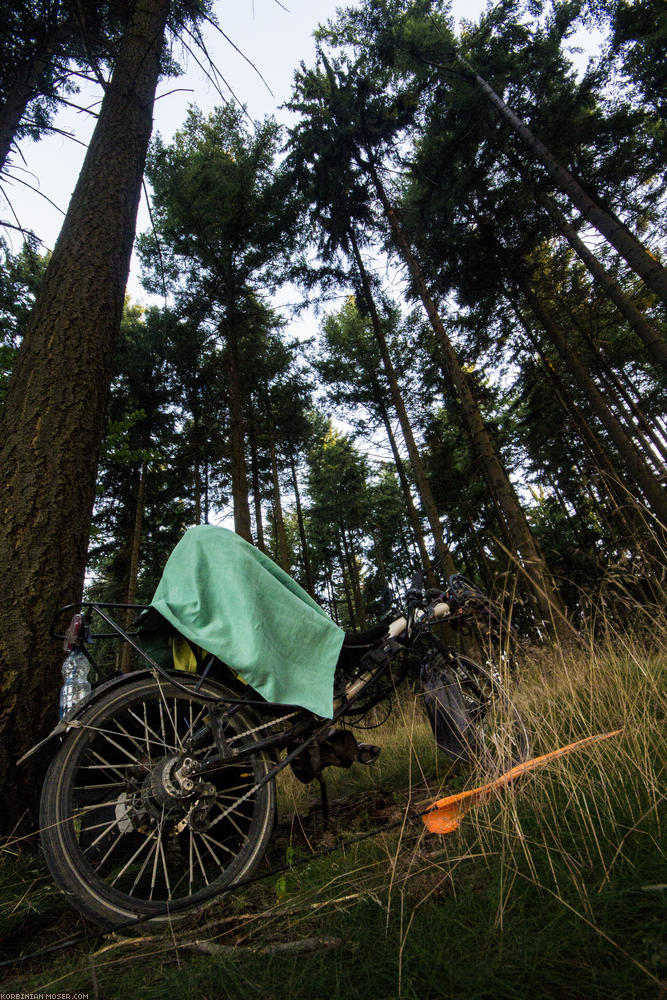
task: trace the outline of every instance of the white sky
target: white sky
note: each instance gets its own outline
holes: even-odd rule
[[[251,117],[258,119],[271,114],[282,117],[278,106],[289,98],[294,70],[302,59],[309,66],[314,60],[313,32],[317,25],[333,17],[341,0],[285,0],[286,11],[274,0],[237,0],[236,4],[218,1],[214,7],[222,28],[233,42],[259,69],[272,91],[273,96],[254,70],[210,25],[204,25],[204,33],[211,57],[238,98],[247,105]],[[0,218],[33,230],[49,249],[56,240],[85,152],[84,147],[63,136],[51,135],[37,142],[25,141],[20,145],[24,163],[14,156],[14,179],[3,180],[0,195]],[[167,94],[155,104],[155,128],[167,139],[183,123],[188,103],[196,103],[206,111],[221,103],[220,96],[191,56],[183,57],[176,49],[175,56],[187,71],[183,77],[162,81],[157,94]],[[80,142],[87,143],[94,126],[94,118],[65,108],[54,122],[59,129],[73,133]],[[475,18],[484,7],[483,0],[455,0],[454,9],[458,17]],[[78,104],[91,104],[99,99],[99,92],[92,89],[73,98]],[[14,250],[20,249],[21,236],[9,230],[7,235]],[[147,210],[142,206],[137,231],[148,228]],[[37,187],[41,194],[31,193],[21,180]],[[141,293],[135,279],[131,282],[133,295]],[[188,88],[189,92],[166,93],[176,88]]]
[[[203,25],[206,43],[213,61],[239,100],[247,104],[249,113],[255,120],[273,114],[280,119],[285,114],[278,109],[290,96],[293,74],[300,61],[312,66],[314,58],[313,32],[317,25],[334,17],[341,0],[283,0],[287,11],[274,0],[242,0],[231,3],[218,1],[214,7],[222,28],[232,41],[255,65],[266,80],[266,85],[243,58],[209,25]],[[63,136],[52,135],[36,142],[24,141],[21,147],[24,164],[15,156],[14,179],[3,180],[0,192],[0,218],[33,230],[47,248],[53,247],[85,153],[84,147]],[[158,88],[154,128],[168,139],[182,123],[189,103],[196,103],[206,112],[221,102],[220,96],[191,56],[181,56],[177,48],[175,56],[187,71],[184,76],[163,81]],[[94,126],[94,118],[66,108],[58,116],[54,124],[61,129],[73,133],[80,142],[86,144]],[[485,0],[453,0],[452,9],[455,20],[476,20],[486,5]],[[139,284],[136,263],[134,259],[128,289],[134,300],[147,301],[147,296]],[[142,199],[137,228],[139,233],[151,225]],[[99,99],[99,90],[72,98],[80,104],[91,104]],[[20,248],[21,236],[9,230],[6,235],[14,252]],[[29,191],[20,178],[38,188],[40,194]]]

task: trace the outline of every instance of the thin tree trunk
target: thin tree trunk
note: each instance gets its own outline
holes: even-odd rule
[[[245,454],[245,434],[243,412],[243,399],[240,372],[238,337],[232,320],[225,331],[228,351],[230,430],[231,470],[235,532],[252,544],[252,538]]]
[[[385,587],[387,587],[388,583],[385,564],[382,552],[381,537],[379,530],[375,529],[372,532],[373,543],[378,567],[381,579]]]
[[[494,580],[490,568],[488,558],[485,553],[478,533],[470,516],[467,514],[466,519],[468,522],[470,533],[477,551],[479,564],[485,583],[488,592],[492,593],[494,586]]]
[[[194,461],[194,501],[195,525],[201,525],[201,481],[199,455],[196,453]]]
[[[667,368],[667,343],[655,328],[627,297],[620,286],[586,245],[552,199],[538,188],[533,188],[538,201],[544,206],[557,227],[588,270],[591,275],[610,300],[615,305],[644,344],[648,352],[658,365]]]
[[[553,386],[554,395],[584,444],[588,447],[616,516],[621,520],[623,529],[628,537],[632,535],[639,529],[633,518],[628,519],[628,506],[630,502],[635,506],[622,482],[621,477],[607,449],[590,427],[586,418],[579,408],[546,356],[518,305],[508,296],[509,301],[532,347],[540,358],[543,369]]]
[[[640,408],[632,398],[603,353],[594,341],[585,326],[577,322],[575,317],[576,328],[588,345],[595,360],[595,369],[599,374],[599,378],[610,397],[614,400],[617,411],[624,421],[629,433],[635,433],[642,444],[645,455],[655,466],[659,474],[664,471],[664,461],[667,457],[667,448],[661,438],[656,434]]]
[[[533,313],[553,343],[577,384],[588,400],[595,414],[611,438],[631,479],[642,491],[650,507],[663,524],[667,524],[667,500],[660,485],[620,423],[612,413],[602,395],[581,362],[570,348],[565,337],[547,312],[546,308],[532,289],[525,275],[515,270],[518,283]]]
[[[259,467],[256,434],[256,428],[254,410],[252,410],[249,432],[249,439],[251,463],[251,469],[255,522],[256,542],[257,546],[262,552],[266,553],[261,504],[261,493],[259,477]]]
[[[66,36],[60,27],[48,32],[34,56],[20,68],[6,90],[6,99],[0,107],[0,171],[3,169],[19,126],[25,114],[28,104],[38,95],[37,86],[40,77],[48,67],[57,46]],[[2,68],[7,76],[15,69],[7,66]]]
[[[611,244],[640,278],[667,304],[667,270],[660,263],[621,222],[592,199],[575,179],[554,157],[544,145],[505,103],[490,86],[458,52],[454,50],[455,59],[473,78],[480,89],[497,109],[502,117],[519,136],[532,153],[544,164],[553,180],[587,221]]]
[[[308,542],[306,533],[297,475],[294,455],[290,451],[290,466],[292,477],[292,483],[295,496],[297,519],[303,561],[306,586],[307,591],[311,597],[315,598],[314,584],[312,575]]]
[[[144,461],[141,466],[137,494],[130,552],[130,559],[126,597],[126,604],[134,604],[136,600],[140,549],[142,530],[146,473],[146,462]],[[123,642],[120,660],[120,672],[125,673],[130,672],[131,648],[128,642]],[[128,611],[125,623],[127,628],[135,616],[135,612]]]
[[[142,182],[169,0],[146,0],[136,5],[120,44],[114,70],[70,205],[28,323],[8,388],[0,433],[0,466],[5,470],[0,486],[0,507],[5,513],[0,523],[0,669],[3,679],[0,701],[0,817],[10,827],[38,800],[44,759],[28,760],[18,780],[13,762],[34,743],[45,736],[55,722],[61,655],[48,636],[48,623],[54,608],[78,599],[82,592],[91,514],[95,495],[96,463],[103,432],[115,337],[120,324]]]
[[[359,567],[359,561],[356,550],[355,544],[354,533],[352,529],[348,529],[348,537],[349,557],[353,575],[352,576],[355,596],[359,612],[358,616],[360,620],[361,628],[365,628],[367,623],[366,608],[361,577]],[[345,538],[345,534],[343,529],[343,538]]]
[[[348,582],[348,578],[349,570],[346,570],[345,560],[341,549],[340,536],[337,536],[338,559],[342,577],[342,583],[345,599],[347,605],[350,624],[350,629],[355,630],[357,625],[353,603]]]
[[[406,504],[408,516],[419,553],[422,566],[425,567],[428,585],[432,587],[437,587],[437,581],[426,546],[419,515],[414,504],[403,461],[400,455],[387,410],[383,400],[378,399],[377,403],[390,445],[400,485]]]
[[[355,629],[359,624],[362,628],[364,624],[363,606],[360,589],[357,564],[353,558],[348,540],[342,521],[339,525],[340,535],[345,564],[347,568],[352,598],[355,610]]]
[[[337,625],[341,624],[338,612],[337,603],[335,595],[335,591],[332,580],[330,571],[327,569],[325,572],[325,581],[330,609],[331,609],[331,616]]]
[[[385,213],[398,248],[409,270],[442,350],[446,377],[458,394],[466,427],[475,453],[483,467],[492,496],[496,497],[506,519],[514,548],[520,557],[522,567],[531,585],[531,589],[538,608],[546,621],[553,620],[556,632],[561,628],[558,619],[564,619],[564,608],[558,590],[534,539],[525,515],[519,503],[512,485],[497,455],[479,409],[475,402],[453,347],[448,337],[419,267],[388,198],[374,164],[370,162],[366,165]]]
[[[276,539],[278,563],[285,572],[290,572],[290,562],[282,506],[277,457],[273,433],[269,429],[270,454],[271,460],[274,507],[274,520],[276,532]],[[271,414],[267,413],[270,428]]]
[[[369,282],[354,233],[350,230],[350,238],[355,261],[359,272],[371,319],[394,404],[408,452],[417,487],[433,536],[437,554],[441,561],[444,572],[448,577],[457,571],[450,551],[445,543],[437,507],[419,452],[403,400],[395,370],[393,366],[379,316],[376,309]]]
[[[665,472],[665,464],[660,454],[655,453],[661,451],[661,446],[656,447],[644,431],[642,424],[629,409],[625,400],[619,390],[618,382],[601,357],[600,352],[596,350],[594,355],[599,363],[597,374],[597,379],[601,390],[610,402],[612,408],[622,425],[637,448],[652,468],[653,473],[658,477]]]

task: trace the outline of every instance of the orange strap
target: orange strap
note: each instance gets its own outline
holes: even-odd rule
[[[485,800],[493,790],[508,785],[518,777],[549,761],[599,741],[618,735],[622,730],[590,736],[541,756],[526,761],[512,768],[490,783],[436,801],[422,816],[425,825],[430,832],[444,834],[451,832],[458,827],[461,819],[470,809]]]

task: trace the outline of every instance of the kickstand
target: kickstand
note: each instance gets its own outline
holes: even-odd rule
[[[325,829],[329,826],[329,818],[328,797],[326,785],[324,780],[320,773],[320,775],[316,775],[320,787],[321,803],[323,819],[323,824]]]

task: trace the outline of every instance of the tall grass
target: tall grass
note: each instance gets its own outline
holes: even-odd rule
[[[324,858],[315,856],[323,847],[414,811],[442,795],[483,781],[486,776],[448,762],[437,750],[416,693],[399,698],[390,721],[357,737],[383,745],[381,757],[373,767],[326,771],[334,830],[323,829],[316,785],[302,786],[289,771],[281,777],[279,792],[280,824],[266,864],[305,859],[305,865],[224,900],[195,935],[223,948],[218,954],[194,955],[175,939],[90,948],[49,962],[15,982],[24,990],[77,989],[113,999],[132,993],[145,998],[218,997],[322,998],[507,1000],[619,1000],[659,997],[667,965],[664,943],[664,863],[661,826],[664,796],[665,630],[656,620],[633,634],[606,621],[598,634],[568,648],[534,649],[509,681],[537,755],[595,733],[623,729],[620,735],[550,763],[494,795],[464,819],[459,830],[445,837],[429,835],[418,820]],[[341,948],[296,957],[259,953],[269,943],[313,937],[338,939]],[[31,899],[18,868],[11,919],[20,923]]]

